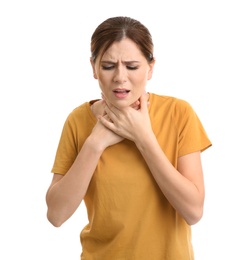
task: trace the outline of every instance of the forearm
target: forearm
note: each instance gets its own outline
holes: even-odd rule
[[[202,190],[200,191],[196,185],[187,178],[180,173],[170,162],[162,150],[158,143],[154,134],[150,134],[147,138],[136,143],[138,148],[145,160],[152,174],[164,195],[170,203],[184,218],[188,224],[193,224],[197,222],[201,217],[203,209],[204,195]]]
[[[78,155],[73,164],[64,177],[50,187],[48,191],[46,196],[46,200],[48,208],[47,216],[50,222],[55,226],[59,226],[63,224],[76,210],[82,201],[85,195],[91,179],[97,165],[102,152],[94,142],[89,139],[87,139]]]

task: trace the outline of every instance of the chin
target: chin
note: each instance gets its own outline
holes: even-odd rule
[[[112,104],[116,107],[120,109],[123,108],[131,106],[134,102],[127,100],[119,100],[115,101],[116,100],[112,101]]]

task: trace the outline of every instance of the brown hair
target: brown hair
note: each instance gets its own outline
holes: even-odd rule
[[[91,55],[93,62],[95,62],[99,54],[102,56],[105,52],[112,44],[112,43],[116,41],[120,41],[124,38],[128,38],[137,44],[148,62],[151,63],[153,60],[153,46],[152,37],[149,31],[143,24],[136,20],[129,17],[119,16],[117,17],[113,17],[109,18],[100,24],[96,29],[92,35],[91,40]]]

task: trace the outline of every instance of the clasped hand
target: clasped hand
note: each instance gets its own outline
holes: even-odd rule
[[[105,115],[98,118],[101,123],[107,128],[119,136],[135,142],[140,139],[148,135],[148,133],[152,130],[148,110],[149,103],[148,102],[148,94],[144,93],[140,98],[140,99],[130,106],[123,108],[118,108],[113,105],[103,96],[105,104]]]

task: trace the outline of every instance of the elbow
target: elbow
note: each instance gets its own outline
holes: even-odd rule
[[[48,209],[47,216],[48,221],[53,225],[53,226],[58,228],[58,227],[62,226],[62,225],[65,221],[60,218],[59,218],[53,215],[55,214],[51,214],[49,210]]]
[[[187,216],[185,218],[185,222],[186,220],[187,224],[191,226],[197,224],[201,219],[203,215],[203,208],[199,208],[201,209],[197,209],[193,211]]]

